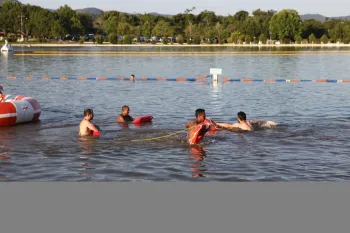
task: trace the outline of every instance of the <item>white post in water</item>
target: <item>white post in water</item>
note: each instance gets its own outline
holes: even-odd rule
[[[221,75],[222,73],[222,69],[216,68],[210,68],[210,75],[211,73],[213,83],[217,83],[218,81],[218,75]]]

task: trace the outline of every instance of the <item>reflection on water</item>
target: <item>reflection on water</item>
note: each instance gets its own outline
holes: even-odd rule
[[[341,79],[348,79],[346,74],[350,72],[350,68],[347,64],[350,56],[350,48],[329,47],[319,48],[301,48],[279,47],[268,48],[250,47],[148,47],[102,47],[52,48],[22,48],[17,54],[32,52],[40,53],[47,52],[55,53],[66,52],[104,53],[123,52],[142,52],[144,53],[130,57],[113,55],[109,56],[21,56],[17,55],[6,58],[1,54],[0,76],[53,76],[60,77],[64,76],[73,77],[122,77],[129,78],[131,74],[135,74],[136,78],[147,77],[166,77],[170,78],[181,77],[193,78],[199,76],[209,74],[209,69],[213,67],[222,68],[225,76],[233,78],[241,78],[245,77],[256,78],[279,78],[292,79],[296,78],[309,79],[318,78]],[[200,57],[175,55],[167,56],[148,56],[148,52],[219,52],[214,55],[208,54]],[[220,55],[220,53],[240,53],[240,56],[230,56]],[[278,55],[280,51],[293,56]]]
[[[204,148],[200,146],[194,146],[190,147],[190,153],[194,155],[189,156],[189,158],[194,160],[194,161],[190,169],[190,170],[194,172],[193,177],[205,177],[205,172],[207,169],[204,160],[206,156],[206,152]]]

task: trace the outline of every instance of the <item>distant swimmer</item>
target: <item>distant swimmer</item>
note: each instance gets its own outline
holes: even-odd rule
[[[129,115],[130,111],[130,108],[128,106],[124,105],[122,108],[122,113],[118,116],[117,121],[117,122],[122,123],[131,122],[135,120]]]
[[[206,118],[206,114],[204,109],[197,109],[195,112],[196,119],[190,121],[184,126],[188,129],[187,142],[192,145],[195,144],[199,143],[203,138],[206,133],[217,126],[215,122],[211,120],[209,122]]]
[[[94,114],[92,109],[85,109],[84,112],[84,117],[79,126],[79,135],[81,136],[85,136],[93,134],[93,133],[98,134],[99,134],[99,131],[98,126],[96,126],[90,121],[93,120]]]
[[[251,120],[247,120],[246,118],[246,114],[243,112],[241,111],[237,113],[237,117],[238,123],[231,124],[223,123],[217,123],[218,126],[222,128],[231,129],[238,128],[242,130],[249,131],[254,131],[254,126],[263,127],[269,127],[276,126],[276,123],[272,121],[267,121]]]
[[[133,73],[130,78],[130,80],[134,82],[135,80],[135,75]]]

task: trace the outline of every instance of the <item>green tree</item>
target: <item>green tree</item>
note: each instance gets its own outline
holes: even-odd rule
[[[215,12],[207,10],[200,12],[197,16],[193,14],[194,7],[171,17],[147,14],[128,14],[116,11],[103,12],[98,16],[76,12],[67,5],[62,6],[54,12],[49,11],[38,6],[24,5],[8,0],[4,0],[0,10],[0,29],[6,32],[13,33],[15,38],[21,31],[30,36],[41,37],[53,36],[58,37],[68,34],[72,34],[78,37],[84,34],[91,33],[102,35],[108,35],[113,34],[134,37],[144,36],[148,37],[152,36],[152,31],[155,35],[164,37],[176,35],[183,35],[188,43],[198,38],[208,43],[217,42],[222,43],[228,40],[231,44],[246,40],[247,42],[257,38],[261,41],[264,37],[272,37],[288,43],[292,40],[301,41],[300,37],[313,41],[312,33],[317,38],[323,37],[323,42],[327,36],[333,42],[342,41],[346,43],[350,42],[350,21],[339,19],[327,19],[324,23],[313,20],[307,20],[302,23],[296,10],[283,10],[277,13],[273,10],[263,11],[259,9],[253,11],[251,17],[247,11],[240,11],[228,16],[216,16]],[[21,15],[23,20],[21,25]]]
[[[117,30],[118,34],[121,35],[129,35],[131,31],[130,25],[129,24],[124,22],[120,22],[118,25]]]
[[[50,34],[56,37],[59,37],[64,35],[65,34],[65,30],[64,29],[61,25],[59,20],[55,20],[51,25],[50,32]]]
[[[302,22],[299,15],[298,15],[297,11],[293,10],[283,10],[272,16],[269,29],[270,29],[272,38],[275,39],[294,39],[297,35],[301,35],[302,29]]]
[[[63,29],[64,29],[65,33],[71,34],[72,32],[72,20],[73,18],[73,23],[76,23],[74,19],[75,15],[76,17],[76,12],[71,9],[68,5],[63,5],[65,6],[61,6],[57,11],[58,18]]]
[[[242,22],[244,21],[249,17],[249,13],[246,11],[240,11],[238,12],[234,15],[235,22],[236,21]]]
[[[315,35],[312,33],[309,37],[309,43],[314,43],[316,39]]]
[[[112,33],[108,35],[108,39],[111,44],[117,44],[118,38],[117,34],[116,33]]]
[[[230,40],[231,42],[237,44],[235,43],[239,43],[240,37],[240,33],[236,31],[237,32],[232,32],[230,36]]]
[[[97,34],[96,39],[97,44],[103,44],[104,40],[104,37],[100,35],[98,35]]]
[[[51,21],[50,23],[51,20],[49,16],[49,12],[44,10],[37,10],[39,11],[34,11],[30,12],[28,21],[27,26],[28,33],[38,38],[42,36],[48,36],[50,32],[50,27],[49,29],[48,24],[50,25]]]
[[[189,36],[186,37],[191,38],[192,38],[192,28],[195,21],[195,17],[191,12],[197,8],[193,7],[190,9],[186,9],[184,13],[185,14],[186,22],[186,29],[188,33]]]
[[[213,11],[208,11],[206,10],[202,12],[197,16],[197,22],[199,23],[203,23],[206,27],[210,27],[214,25],[217,21],[217,17]]]
[[[86,13],[78,13],[77,16],[80,22],[81,22],[82,28],[82,32],[86,34],[94,33],[95,31],[93,24],[94,21],[93,16],[93,15]]]
[[[308,37],[312,34],[314,34],[316,38],[319,38],[327,32],[327,31],[323,24],[319,21],[312,19],[311,19],[303,22],[303,28],[302,37],[305,38],[310,38]]]
[[[123,44],[132,44],[132,37],[129,35],[125,35],[123,38]]]
[[[341,37],[341,20],[335,19],[331,19],[333,20],[328,20],[325,22],[324,23],[324,27],[325,27],[327,31],[331,41],[334,42],[336,42],[336,39]]]
[[[324,34],[321,38],[321,42],[323,42],[325,44],[329,43],[328,42],[328,37],[325,35]]]
[[[167,43],[168,45],[168,39],[165,35],[162,39],[162,43],[166,45]]]
[[[260,41],[264,44],[266,44],[267,39],[266,38],[265,34],[261,34],[259,37],[259,41]]]
[[[71,28],[70,30],[73,35],[80,35],[84,33],[82,24],[81,23],[77,16],[73,16],[70,21]]]
[[[276,11],[272,10],[267,11],[263,11],[259,9],[252,11],[253,18],[255,22],[255,30],[256,36],[263,34],[266,36],[268,36],[270,32],[269,29],[270,22],[273,15],[276,14]]]
[[[302,38],[301,35],[298,35],[294,38],[296,43],[299,44],[302,42]]]
[[[179,35],[178,35],[176,39],[177,43],[182,44],[184,43],[184,38],[181,34]]]
[[[215,27],[218,39],[218,42],[221,43],[222,35],[222,28],[220,23],[218,22]]]
[[[153,30],[153,35],[158,36],[162,36],[160,37],[167,36],[165,37],[174,35],[173,34],[173,30],[169,23],[163,20],[160,20],[156,25]]]
[[[151,25],[147,20],[141,27],[142,35],[146,37],[151,37]]]
[[[111,16],[106,20],[105,21],[103,25],[105,26],[103,26],[105,31],[108,35],[114,33],[118,33],[117,29],[118,29],[117,17],[115,16]]]
[[[201,43],[201,39],[199,35],[197,33],[195,36],[194,34],[193,43],[196,44],[200,44]]]
[[[0,16],[0,27],[6,32],[13,32],[13,33],[17,32],[21,30],[21,24],[19,16],[21,12],[22,13],[23,13],[23,9],[21,5],[17,2],[13,2],[8,0],[5,0],[2,5],[1,7]]]
[[[245,41],[246,43],[250,43],[251,41],[252,40],[250,35],[246,35],[245,37]]]
[[[138,38],[143,35],[142,34],[141,26],[134,26],[136,27],[132,27],[132,34]]]
[[[242,32],[247,35],[250,35],[252,37],[256,37],[260,35],[260,30],[258,29],[258,25],[256,21],[251,17],[247,17],[243,23],[243,27]]]
[[[231,31],[237,31],[244,35],[245,32],[245,27],[244,22],[248,19],[249,15],[249,13],[245,11],[239,11],[233,16],[233,20],[232,24],[230,28]]]

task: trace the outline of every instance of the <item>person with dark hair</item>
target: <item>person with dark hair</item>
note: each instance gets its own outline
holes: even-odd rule
[[[135,79],[135,75],[133,73],[130,78],[131,81],[134,81]]]
[[[206,118],[206,114],[204,109],[198,109],[195,111],[195,115],[196,119],[190,121],[184,126],[189,129],[188,130],[187,140],[189,144],[193,145],[198,143],[203,139],[204,135],[214,127],[216,127],[216,123],[212,120],[208,121]]]
[[[94,113],[92,109],[85,109],[84,112],[84,117],[80,124],[79,129],[79,135],[81,136],[85,136],[93,134],[99,134],[99,130],[97,125],[96,127],[91,121],[92,119],[93,121]]]
[[[254,129],[253,125],[256,125],[260,127],[268,127],[275,126],[276,124],[276,123],[272,121],[268,121],[252,120],[247,120],[246,114],[243,112],[241,111],[237,113],[237,117],[238,123],[231,124],[223,123],[217,123],[217,124],[220,128],[224,128],[229,129],[238,128],[242,130],[249,131],[253,131]]]
[[[132,121],[134,121],[134,120],[129,114],[130,110],[129,106],[124,105],[122,108],[122,113],[118,116],[117,121],[119,123],[124,123]]]

